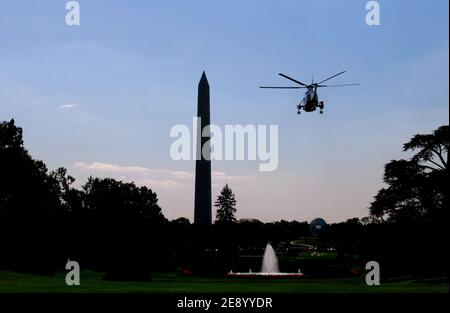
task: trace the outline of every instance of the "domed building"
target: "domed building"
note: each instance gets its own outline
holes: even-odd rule
[[[325,229],[328,225],[324,219],[320,218],[316,218],[309,223],[309,228],[312,235],[317,236]]]

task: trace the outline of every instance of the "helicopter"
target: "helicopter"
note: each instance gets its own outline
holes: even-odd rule
[[[320,114],[323,114],[324,105],[323,101],[319,101],[317,92],[317,88],[326,87],[334,87],[355,86],[360,84],[354,83],[350,84],[328,85],[323,85],[321,84],[335,77],[345,73],[347,71],[342,71],[332,76],[317,83],[314,83],[314,78],[309,85],[281,73],[277,74],[302,86],[281,87],[265,86],[261,86],[258,88],[271,89],[298,89],[303,88],[307,89],[304,97],[298,105],[297,103],[297,114],[300,114],[302,109],[306,112],[312,112],[317,110],[315,109],[320,109]]]

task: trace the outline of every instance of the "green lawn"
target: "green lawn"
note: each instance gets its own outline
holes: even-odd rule
[[[84,270],[81,275],[81,286],[66,286],[65,281],[65,273],[61,272],[52,277],[39,276],[12,272],[0,271],[0,293],[10,292],[14,293],[21,292],[44,293],[48,292],[111,293],[225,293],[311,293],[319,292],[336,293],[364,293],[381,292],[394,293],[398,292],[417,293],[449,293],[448,282],[444,279],[422,281],[406,280],[384,283],[379,286],[366,286],[363,278],[325,279],[269,280],[243,280],[232,278],[210,278],[186,277],[173,272],[169,273],[153,273],[153,282],[142,283],[128,282],[110,282],[102,280],[103,274]]]
[[[329,260],[333,260],[337,259],[338,256],[336,252],[301,252],[298,257],[302,259],[314,259]]]

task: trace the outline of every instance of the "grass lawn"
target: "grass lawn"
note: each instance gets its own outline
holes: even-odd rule
[[[338,256],[336,252],[301,252],[298,257],[302,259],[314,259],[329,260],[333,260],[337,259],[337,255]]]
[[[0,293],[47,293],[73,292],[84,293],[315,293],[319,292],[334,293],[375,293],[379,292],[388,293],[449,293],[448,281],[444,278],[435,280],[406,280],[383,283],[379,286],[366,286],[363,278],[317,279],[303,278],[295,280],[278,280],[250,279],[244,280],[232,278],[206,278],[182,276],[175,272],[165,273],[154,273],[152,282],[139,283],[133,282],[111,282],[102,280],[103,274],[97,272],[81,271],[81,286],[66,286],[65,281],[65,272],[61,272],[52,277],[39,276],[12,272],[0,271]]]

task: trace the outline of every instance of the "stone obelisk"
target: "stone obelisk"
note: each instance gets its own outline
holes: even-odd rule
[[[212,224],[212,205],[211,182],[210,139],[210,134],[209,130],[203,131],[206,126],[210,125],[210,94],[208,81],[205,72],[203,72],[198,87],[198,101],[197,114],[199,126],[197,129],[197,147],[196,152],[197,156],[196,161],[195,191],[194,218],[194,224],[208,225]]]

